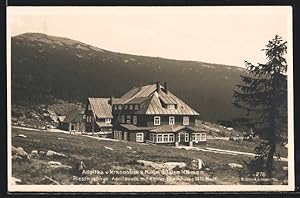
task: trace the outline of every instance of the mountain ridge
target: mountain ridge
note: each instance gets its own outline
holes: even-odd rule
[[[239,110],[235,109],[231,103],[232,95],[232,91],[236,84],[240,83],[240,75],[247,75],[246,70],[240,67],[209,63],[197,61],[177,60],[158,57],[152,57],[141,55],[135,55],[109,51],[104,49],[63,37],[51,36],[40,33],[25,33],[11,38],[12,48],[12,98],[14,103],[23,102],[41,103],[48,96],[62,99],[85,102],[87,97],[106,97],[113,96],[118,97],[125,93],[134,86],[143,85],[153,82],[160,81],[168,81],[170,89],[172,92],[200,113],[201,119],[213,121],[222,119],[229,120],[241,114]]]

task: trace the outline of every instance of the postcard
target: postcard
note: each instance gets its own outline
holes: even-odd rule
[[[86,6],[27,7],[7,6],[7,64],[8,170],[8,191],[13,192],[209,192],[242,191],[294,191],[294,177],[293,78],[292,8],[288,6],[141,6]]]

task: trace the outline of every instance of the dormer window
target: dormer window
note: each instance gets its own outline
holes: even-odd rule
[[[135,110],[138,110],[139,109],[139,105],[137,103],[135,106]]]
[[[133,105],[131,103],[129,106],[129,110],[132,110],[133,109]]]
[[[160,125],[160,116],[154,116],[154,125]]]
[[[168,104],[167,107],[167,109],[175,109],[175,105],[173,104]]]

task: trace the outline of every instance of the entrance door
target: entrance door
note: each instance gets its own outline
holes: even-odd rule
[[[124,140],[127,141],[127,132],[124,132]]]
[[[189,143],[188,138],[189,134],[187,132],[183,131],[179,133],[180,142],[178,143],[181,145],[187,145]]]

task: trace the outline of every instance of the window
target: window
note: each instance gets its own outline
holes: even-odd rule
[[[206,141],[206,133],[201,133],[200,136],[200,141]]]
[[[132,123],[131,122],[131,116],[129,115],[127,115],[126,122],[128,124]]]
[[[124,108],[126,111],[128,109],[128,105],[125,105]]]
[[[91,106],[92,105],[88,104],[88,110],[91,110]]]
[[[136,133],[136,142],[144,142],[144,134],[142,133]]]
[[[160,116],[154,116],[154,125],[160,125]]]
[[[163,141],[162,136],[163,135],[158,134],[157,137],[157,142],[162,142]]]
[[[114,109],[117,110],[117,105],[114,105]]]
[[[183,125],[189,125],[189,117],[188,116],[184,116],[183,119]]]
[[[111,118],[105,118],[105,123],[111,123]]]
[[[87,116],[87,122],[92,122],[92,117],[91,116]]]
[[[83,115],[83,119],[86,119],[86,115]]]
[[[75,124],[71,124],[71,131],[74,131],[75,129]]]
[[[122,115],[121,118],[121,123],[125,123],[125,115]]]
[[[122,105],[118,105],[118,109],[121,110],[122,110]]]
[[[174,142],[174,134],[150,134],[150,140],[154,142],[156,142],[157,139],[157,143],[165,143]]]
[[[169,134],[169,142],[174,142],[174,134]]]
[[[175,105],[174,104],[170,104],[166,106],[168,107],[166,108],[171,109],[175,109]]]
[[[114,131],[114,139],[122,140],[122,132],[120,131]]]
[[[136,126],[137,122],[137,116],[133,116],[133,124],[135,124]]]
[[[206,141],[206,133],[194,133],[196,134],[192,134],[192,141],[196,142],[201,141]]]
[[[164,134],[163,137],[163,142],[168,142],[168,134]]]
[[[189,142],[189,134],[187,133],[185,133],[185,142]]]
[[[134,109],[137,110],[139,109],[139,105],[137,104],[136,104]]]
[[[169,116],[169,125],[174,125],[175,123],[175,117],[173,116]]]
[[[133,105],[131,103],[129,106],[129,110],[132,110],[133,109]]]

